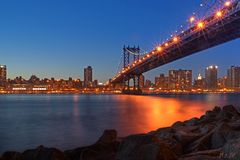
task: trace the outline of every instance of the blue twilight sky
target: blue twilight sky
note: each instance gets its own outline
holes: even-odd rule
[[[165,39],[185,22],[192,13],[200,8],[201,0],[2,0],[0,3],[0,64],[6,64],[8,68],[8,76],[12,78],[20,75],[27,78],[34,73],[41,78],[46,77],[66,78],[70,77],[83,79],[83,68],[90,65],[94,68],[94,78],[104,81],[113,76],[116,72],[120,59],[123,45],[140,45],[140,47],[147,51],[153,48],[159,42]],[[156,75],[171,69],[193,69],[195,77],[198,72],[203,73],[206,66],[214,64],[218,65],[221,71],[220,75],[224,75],[227,68],[231,65],[239,65],[240,53],[240,40],[236,40],[225,44],[177,61],[144,74],[151,79]]]

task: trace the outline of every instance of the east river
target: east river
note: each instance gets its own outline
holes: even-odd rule
[[[65,150],[91,144],[95,142],[105,129],[116,129],[121,137],[131,134],[144,133],[163,127],[170,126],[175,122],[189,119],[193,117],[200,117],[207,110],[211,109],[215,106],[222,106],[232,104],[238,107],[240,106],[240,94],[188,94],[184,95],[169,95],[141,96],[119,95],[0,95],[0,154],[7,150],[21,151],[43,145],[49,147],[56,147]]]

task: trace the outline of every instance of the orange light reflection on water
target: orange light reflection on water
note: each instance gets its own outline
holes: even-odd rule
[[[183,121],[195,117],[199,117],[204,114],[206,110],[213,108],[213,106],[203,106],[203,104],[199,102],[179,99],[175,98],[166,98],[146,96],[126,96],[118,96],[117,99],[121,102],[126,102],[127,100],[128,104],[123,103],[119,112],[120,117],[119,118],[120,123],[128,123],[129,129],[121,132],[126,133],[145,133],[159,128],[166,127],[170,126],[177,121]]]

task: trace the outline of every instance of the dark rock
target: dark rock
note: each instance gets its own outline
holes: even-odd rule
[[[189,153],[191,154],[184,155],[179,159],[182,160],[195,160],[200,159],[198,160],[203,160],[207,159],[211,160],[215,159],[217,160],[221,159],[219,158],[222,152],[221,149],[218,149],[214,150],[209,150],[197,152]]]
[[[12,151],[7,151],[9,152],[5,152],[0,159],[1,160],[21,160],[21,153]]]
[[[231,137],[233,134],[231,133],[232,131],[228,124],[226,123],[220,123],[222,124],[218,124],[218,126],[214,129],[211,139],[211,147],[212,149],[216,149],[221,147],[226,143],[228,139],[231,139]]]
[[[213,112],[217,113],[217,114],[221,112],[222,108],[221,110],[221,107],[216,106],[213,110]]]
[[[73,160],[81,160],[79,159],[86,160],[115,160],[117,150],[118,146],[117,144],[111,144],[113,145],[107,144],[109,145],[100,144],[96,144],[91,146],[79,148],[72,150],[65,151],[65,154],[68,159]]]
[[[151,135],[156,137],[158,141],[161,141],[166,143],[167,145],[168,143],[169,148],[177,155],[181,155],[183,151],[183,147],[177,136],[178,132],[178,131],[182,130],[178,128],[186,128],[182,126],[178,126],[180,127],[170,128],[165,128],[159,129],[155,132],[153,133],[155,134],[151,134]]]
[[[199,123],[210,123],[217,120],[217,118],[221,111],[221,108],[220,107],[216,107],[211,111],[206,111],[205,115],[201,116],[200,121],[199,119]]]
[[[222,159],[217,157],[213,157],[205,155],[198,155],[189,157],[181,158],[178,160],[224,160]]]
[[[223,151],[220,157],[226,159],[240,159],[240,138],[236,138],[238,139],[234,139],[229,141],[224,145],[223,150]]]
[[[211,138],[213,133],[212,131],[208,133],[195,141],[191,143],[187,146],[186,147],[184,150],[185,153],[189,153],[201,151],[208,150],[212,149],[211,148]]]
[[[105,130],[103,134],[99,139],[97,142],[98,143],[112,143],[117,141],[117,131],[115,130]]]
[[[179,127],[177,132],[176,132],[175,136],[178,142],[184,147],[190,143],[196,140],[202,136],[204,136],[200,133],[196,133],[192,132],[189,130],[184,130],[182,129],[181,131],[180,127]]]
[[[177,157],[169,147],[168,145],[163,142],[161,143],[152,143],[140,146],[139,149],[139,154],[135,155],[129,159],[140,160],[173,160],[177,159]]]
[[[185,121],[184,122],[185,126],[194,126],[199,124],[199,119],[197,118],[192,118],[192,119]]]
[[[150,135],[134,135],[128,137],[124,139],[120,145],[120,147],[117,154],[117,159],[120,160],[159,160],[157,159],[166,160],[173,160],[177,159],[177,155],[173,152],[169,146],[169,144],[163,141],[159,140],[156,136]]]
[[[134,135],[126,137],[120,144],[117,155],[117,159],[121,160],[124,159],[128,160],[133,159],[139,157],[140,149],[143,145],[146,145],[157,142],[157,138],[151,135],[148,135],[143,134],[139,135]]]
[[[35,149],[29,150],[26,151],[21,154],[21,159],[24,160],[67,160],[63,152],[55,148],[45,148],[44,146],[40,146]]]
[[[65,151],[65,153],[66,157],[70,160],[111,160],[115,160],[117,150],[119,146],[119,142],[117,140],[117,131],[113,130],[105,130],[103,134],[95,144],[87,147],[83,147],[72,150]]]
[[[176,160],[177,158],[177,156],[174,151],[170,148],[168,144],[163,142],[159,142],[161,143],[157,144],[158,146],[158,151],[156,159],[153,160]],[[149,160],[147,158],[147,156],[145,160]],[[149,153],[144,154],[146,155]]]
[[[199,126],[199,130],[201,134],[207,134],[208,133],[216,127],[215,123],[205,123],[207,124],[203,124]]]
[[[224,106],[221,111],[219,115],[218,114],[218,119],[227,120],[232,120],[230,119],[235,118],[239,119],[240,118],[240,114],[237,109],[233,106],[231,105],[227,105],[229,106]]]
[[[185,126],[184,122],[178,121],[174,123],[171,127],[172,127],[175,128],[173,127]]]

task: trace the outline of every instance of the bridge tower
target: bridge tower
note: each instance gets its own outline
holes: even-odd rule
[[[140,76],[142,75],[133,74],[131,75],[125,76],[123,81],[123,93],[128,94],[141,94],[142,92],[140,86]],[[128,68],[131,63],[135,63],[134,62],[139,60],[140,58],[140,48],[138,47],[125,47],[124,45],[123,52],[123,67],[124,69]],[[131,78],[133,81],[133,88],[130,87],[130,82]]]

